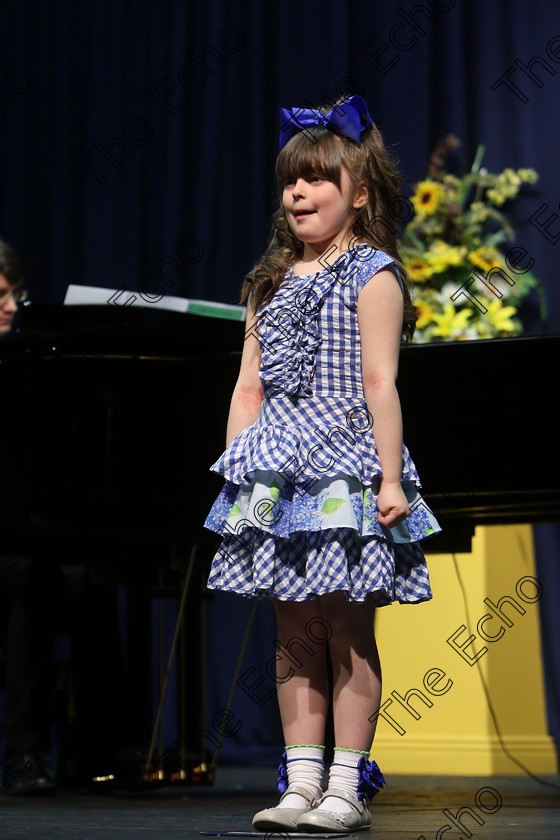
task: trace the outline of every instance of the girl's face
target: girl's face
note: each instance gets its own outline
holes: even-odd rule
[[[352,185],[349,175],[343,165],[341,169],[341,187],[319,175],[310,177],[309,181],[299,176],[294,183],[285,184],[283,192],[283,203],[289,226],[297,238],[317,253],[322,253],[334,243],[342,248],[347,246],[348,235],[347,230],[353,210],[364,206],[367,201],[367,192],[365,188],[359,188],[356,192]]]

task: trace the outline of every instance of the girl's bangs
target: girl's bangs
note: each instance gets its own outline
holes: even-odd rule
[[[294,136],[279,153],[276,166],[276,174],[281,188],[287,183],[294,183],[299,176],[309,181],[313,176],[320,176],[334,183],[340,188],[340,176],[342,161],[342,152],[340,140],[330,131],[322,127],[314,127]]]

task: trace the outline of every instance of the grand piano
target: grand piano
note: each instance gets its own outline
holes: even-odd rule
[[[5,409],[2,419],[9,462],[0,477],[0,490],[7,521],[28,535],[55,528],[60,540],[111,534],[113,547],[141,537],[142,544],[192,539],[193,529],[200,525],[223,482],[207,468],[222,453],[230,398],[238,373],[244,336],[244,321],[144,308],[140,318],[134,307],[33,305],[22,310],[20,337],[0,343],[0,381]],[[404,346],[401,351],[398,385],[402,405],[405,440],[418,467],[426,498],[447,527],[431,541],[431,552],[482,524],[551,521],[559,518],[560,482],[555,442],[558,425],[550,400],[555,375],[549,373],[560,352],[560,335]],[[189,478],[196,477],[200,492],[189,496]]]
[[[145,307],[140,318],[134,307],[32,305],[22,309],[20,335],[0,343],[0,391],[3,401],[0,423],[3,443],[3,467],[0,473],[0,545],[15,543],[33,551],[56,548],[57,556],[101,566],[112,583],[129,585],[139,594],[130,614],[136,646],[127,653],[136,695],[150,697],[149,675],[144,665],[150,630],[142,624],[154,586],[175,586],[170,576],[184,564],[197,540],[207,547],[186,612],[186,632],[198,636],[198,606],[205,598],[206,563],[217,547],[202,523],[223,481],[207,469],[223,450],[230,397],[237,377],[244,336],[242,319],[206,317]],[[442,524],[443,532],[430,540],[430,551],[468,551],[475,525],[559,520],[560,478],[555,442],[558,423],[549,400],[552,381],[549,371],[560,350],[560,335],[497,340],[408,346],[402,348],[398,381],[406,441],[423,480],[424,496]],[[132,723],[145,738],[150,728],[150,703],[131,709]],[[198,675],[202,664],[195,650],[189,665]],[[191,697],[190,715],[200,716],[199,702]]]

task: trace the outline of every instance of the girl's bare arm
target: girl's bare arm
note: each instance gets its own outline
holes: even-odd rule
[[[408,504],[401,487],[402,465],[402,416],[396,383],[403,314],[403,297],[395,276],[390,270],[382,270],[369,280],[358,296],[357,311],[361,344],[363,388],[367,406],[373,418],[373,434],[383,474],[378,500],[379,522],[388,527],[392,527],[405,519],[409,512]]]
[[[255,318],[251,297],[248,297],[245,338],[239,375],[231,399],[226,435],[226,447],[230,445],[233,440],[241,431],[254,423],[258,417],[263,397],[263,391],[259,375],[261,360],[261,352],[257,337],[256,324],[258,319]]]

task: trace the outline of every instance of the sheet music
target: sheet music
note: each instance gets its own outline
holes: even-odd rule
[[[143,299],[140,294],[124,288],[118,289],[112,289],[93,286],[70,284],[67,289],[64,305],[106,305],[150,307],[200,315],[238,320],[244,320],[246,315],[246,306],[196,299],[190,299],[166,294],[159,299],[149,300]]]

